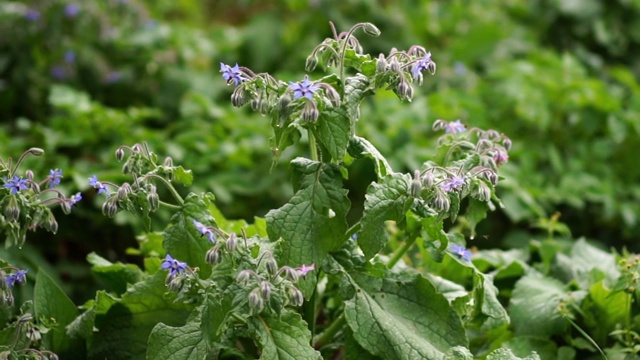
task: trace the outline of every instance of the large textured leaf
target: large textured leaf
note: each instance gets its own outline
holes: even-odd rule
[[[55,324],[52,330],[43,336],[43,344],[49,349],[63,358],[74,359],[81,359],[85,357],[85,347],[82,341],[78,339],[72,339],[66,335],[66,331],[65,327],[73,321],[79,313],[78,309],[62,290],[45,272],[39,269],[36,279],[34,290],[34,304],[35,316],[47,319]]]
[[[361,230],[358,234],[358,243],[366,257],[368,259],[374,256],[385,246],[388,240],[388,236],[385,230],[384,222],[387,220],[393,220],[398,221],[402,219],[411,205],[412,198],[409,194],[409,190],[411,181],[411,177],[407,174],[393,173],[381,179],[379,183],[373,183],[369,186],[365,198],[364,211],[361,223]]]
[[[509,310],[515,333],[519,335],[536,336],[546,337],[563,332],[566,327],[567,323],[558,313],[558,306],[561,300],[567,297],[564,285],[557,280],[533,273],[522,278],[516,283],[510,302]]]
[[[103,359],[107,358],[111,360],[128,359],[144,359],[147,349],[148,337],[154,327],[161,322],[169,326],[183,326],[191,310],[187,305],[175,301],[175,295],[171,293],[167,294],[167,289],[164,283],[166,275],[163,271],[158,273],[142,282],[136,284],[123,295],[121,300],[111,306],[106,313],[95,315],[95,326],[98,330],[90,343],[89,356],[93,359]]]
[[[205,359],[208,352],[206,343],[200,330],[200,322],[194,320],[181,327],[173,327],[160,323],[155,326],[149,336],[149,340],[147,352],[147,359],[167,359],[178,360]]]
[[[174,215],[164,233],[163,245],[167,253],[177,260],[185,262],[191,267],[199,267],[201,279],[209,276],[212,268],[205,261],[206,252],[214,245],[205,237],[201,236],[193,224],[194,219],[205,225],[216,225],[214,220],[209,211],[208,206],[210,202],[210,196],[206,194],[198,195],[192,193],[187,196],[181,210]]]
[[[481,330],[486,331],[497,328],[505,324],[509,324],[510,320],[509,315],[498,299],[498,290],[493,282],[493,276],[474,271],[474,302],[476,306],[475,320],[481,323]]]
[[[87,261],[93,265],[91,269],[93,274],[105,285],[107,291],[113,291],[120,295],[125,292],[128,284],[132,284],[138,282],[141,278],[142,272],[135,264],[126,264],[118,263],[114,264],[94,253],[90,253],[87,257]]]
[[[347,228],[346,215],[349,208],[349,201],[346,195],[347,191],[342,188],[342,178],[339,167],[333,164],[324,164],[301,158],[297,158],[291,162],[295,177],[299,179],[299,189],[287,204],[278,209],[272,210],[266,215],[267,225],[267,231],[271,240],[275,241],[281,238],[285,241],[282,247],[282,253],[285,263],[296,266],[303,264],[320,263],[327,253],[338,248],[345,241],[344,236]]]
[[[497,349],[488,355],[486,359],[489,360],[540,360],[540,357],[534,352],[524,358],[516,357],[510,349],[502,348]]]
[[[291,311],[287,311],[278,317],[269,317],[263,318],[255,317],[251,317],[250,321],[255,332],[255,338],[259,345],[262,351],[260,359],[276,360],[321,359],[321,355],[310,345],[311,341],[311,334],[307,327],[307,325],[297,313]]]
[[[353,136],[350,140],[348,146],[349,155],[355,158],[368,157],[374,161],[375,168],[378,178],[382,178],[393,172],[392,168],[383,155],[367,140],[357,136]]]
[[[345,302],[345,319],[354,333],[354,337],[368,352],[386,359],[442,359],[452,346],[468,346],[462,322],[443,295],[439,294],[427,279],[417,275],[411,282],[401,282],[359,275],[355,279],[355,297]]]
[[[620,275],[614,255],[599,249],[589,244],[582,238],[574,244],[568,257],[563,254],[557,254],[556,261],[557,265],[558,275],[561,279],[566,281],[577,280],[580,285],[583,289],[587,289],[601,278],[605,278],[608,286],[613,286],[618,279]],[[600,273],[600,276],[594,276],[594,272]]]
[[[350,121],[345,112],[340,109],[326,109],[321,113],[316,125],[313,129],[315,135],[318,141],[326,148],[333,159],[338,160],[342,160],[346,152],[348,142],[352,134],[351,129]]]
[[[357,74],[347,78],[345,82],[344,97],[344,106],[346,107],[352,128],[355,126],[355,122],[359,117],[359,106],[361,101],[368,92],[371,92],[369,79],[365,76],[361,74]]]

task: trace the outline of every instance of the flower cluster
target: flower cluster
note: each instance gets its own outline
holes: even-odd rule
[[[12,290],[16,283],[22,284],[26,282],[26,275],[28,272],[28,268],[27,270],[23,270],[11,267],[12,268],[6,268],[0,269],[0,304],[6,304],[12,307],[14,300]],[[7,275],[6,270],[14,270],[16,271]]]

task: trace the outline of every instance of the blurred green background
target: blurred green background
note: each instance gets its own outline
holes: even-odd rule
[[[305,58],[322,39],[331,36],[330,20],[342,31],[361,21],[373,22],[383,32],[379,38],[361,37],[363,48],[374,56],[418,44],[431,51],[438,66],[436,77],[427,77],[410,104],[401,104],[392,92],[381,92],[364,105],[356,133],[371,140],[390,161],[396,171],[411,172],[432,156],[436,134],[430,128],[435,119],[461,120],[469,127],[492,128],[511,137],[514,146],[498,189],[505,207],[489,215],[479,228],[480,237],[468,243],[479,248],[516,247],[544,234],[553,215],[559,214],[561,236],[597,239],[605,245],[640,251],[636,239],[640,226],[640,170],[637,153],[640,148],[640,0],[435,1],[303,0],[274,1],[104,0],[80,2],[45,0],[0,2],[0,157],[17,157],[32,145],[45,149],[46,156],[29,160],[21,170],[31,169],[42,178],[53,168],[63,169],[63,190],[67,193],[82,191],[84,199],[69,217],[56,210],[60,230],[55,236],[42,232],[30,233],[25,249],[0,249],[0,256],[21,267],[45,266],[67,284],[66,290],[78,303],[92,296],[95,285],[84,259],[91,250],[111,260],[137,262],[141,259],[127,255],[126,248],[136,246],[135,237],[143,231],[142,225],[123,212],[111,220],[100,213],[101,200],[86,183],[91,174],[116,183],[130,180],[122,176],[113,153],[118,146],[147,141],[154,152],[194,171],[194,187],[180,191],[212,191],[226,217],[251,219],[283,204],[292,194],[287,171],[288,160],[307,151],[303,147],[287,149],[272,172],[269,122],[246,109],[232,108],[229,101],[231,91],[219,74],[219,63],[239,64],[260,72],[268,72],[285,81],[302,79]],[[372,165],[364,162],[352,170],[346,184],[356,210],[361,205],[367,185],[374,179]],[[159,212],[152,227],[159,229],[168,215]]]

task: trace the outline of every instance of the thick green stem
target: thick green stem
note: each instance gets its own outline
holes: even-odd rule
[[[396,249],[396,250],[387,264],[388,268],[392,268],[404,255],[413,245],[415,242],[417,238],[416,236],[412,236],[411,238],[404,242],[404,243],[400,248]]]
[[[314,161],[319,161],[319,157],[318,152],[316,140],[311,130],[308,130],[308,134],[310,150],[311,159]]]
[[[163,201],[159,201],[159,203],[160,205],[168,208],[177,210],[181,209],[181,207],[177,205],[171,204]]]
[[[341,329],[345,326],[346,322],[345,316],[343,312],[341,315],[337,317],[334,321],[317,339],[314,344],[314,348],[319,349],[329,343]]]

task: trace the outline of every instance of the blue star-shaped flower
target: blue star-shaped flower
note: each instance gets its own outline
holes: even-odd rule
[[[434,74],[435,70],[435,63],[432,61],[431,56],[431,52],[428,52],[425,56],[425,57],[417,61],[413,68],[412,69],[412,74],[414,79],[418,79],[418,78],[423,70],[427,70]]]
[[[464,185],[465,177],[463,176],[455,176],[453,177],[445,180],[445,182],[439,187],[444,191],[448,192],[459,189],[460,188]]]
[[[200,232],[202,236],[206,236],[212,243],[216,243],[215,235],[212,230],[203,224],[194,219],[193,223],[198,231]]]
[[[169,271],[169,277],[173,277],[178,274],[182,274],[186,271],[187,265],[185,262],[181,262],[173,258],[168,254],[167,254],[162,264],[161,263],[161,268]]]
[[[304,97],[310,100],[313,100],[313,94],[321,87],[312,83],[306,78],[301,82],[296,83],[294,82],[290,82],[290,88],[294,94],[293,96],[294,100],[299,98]]]
[[[463,246],[452,244],[450,247],[451,251],[460,258],[466,261],[470,261],[470,260],[472,253]]]
[[[60,180],[62,177],[62,170],[58,169],[55,170],[51,168],[49,176],[46,179],[49,184],[50,189],[55,187],[55,186],[60,184]]]
[[[17,281],[17,283],[22,283],[26,281],[26,275],[28,271],[29,270],[18,270],[17,272],[8,276],[4,279],[7,284],[8,288],[13,288],[13,287]]]
[[[445,132],[448,133],[453,134],[461,132],[464,132],[467,128],[463,125],[459,119],[455,121],[447,123],[445,126]]]
[[[89,185],[97,189],[98,189],[98,194],[100,194],[104,193],[108,196],[110,196],[110,194],[105,184],[97,180],[97,176],[93,175],[89,180]]]
[[[10,189],[10,193],[13,195],[17,194],[19,191],[28,189],[27,185],[27,181],[26,179],[22,179],[18,176],[14,176],[12,180],[6,181],[6,179],[5,178],[6,183],[3,186],[8,189]]]
[[[243,75],[241,70],[237,63],[233,68],[227,65],[220,62],[220,72],[222,72],[223,79],[229,84],[233,81],[234,85],[238,85],[247,79]]]

